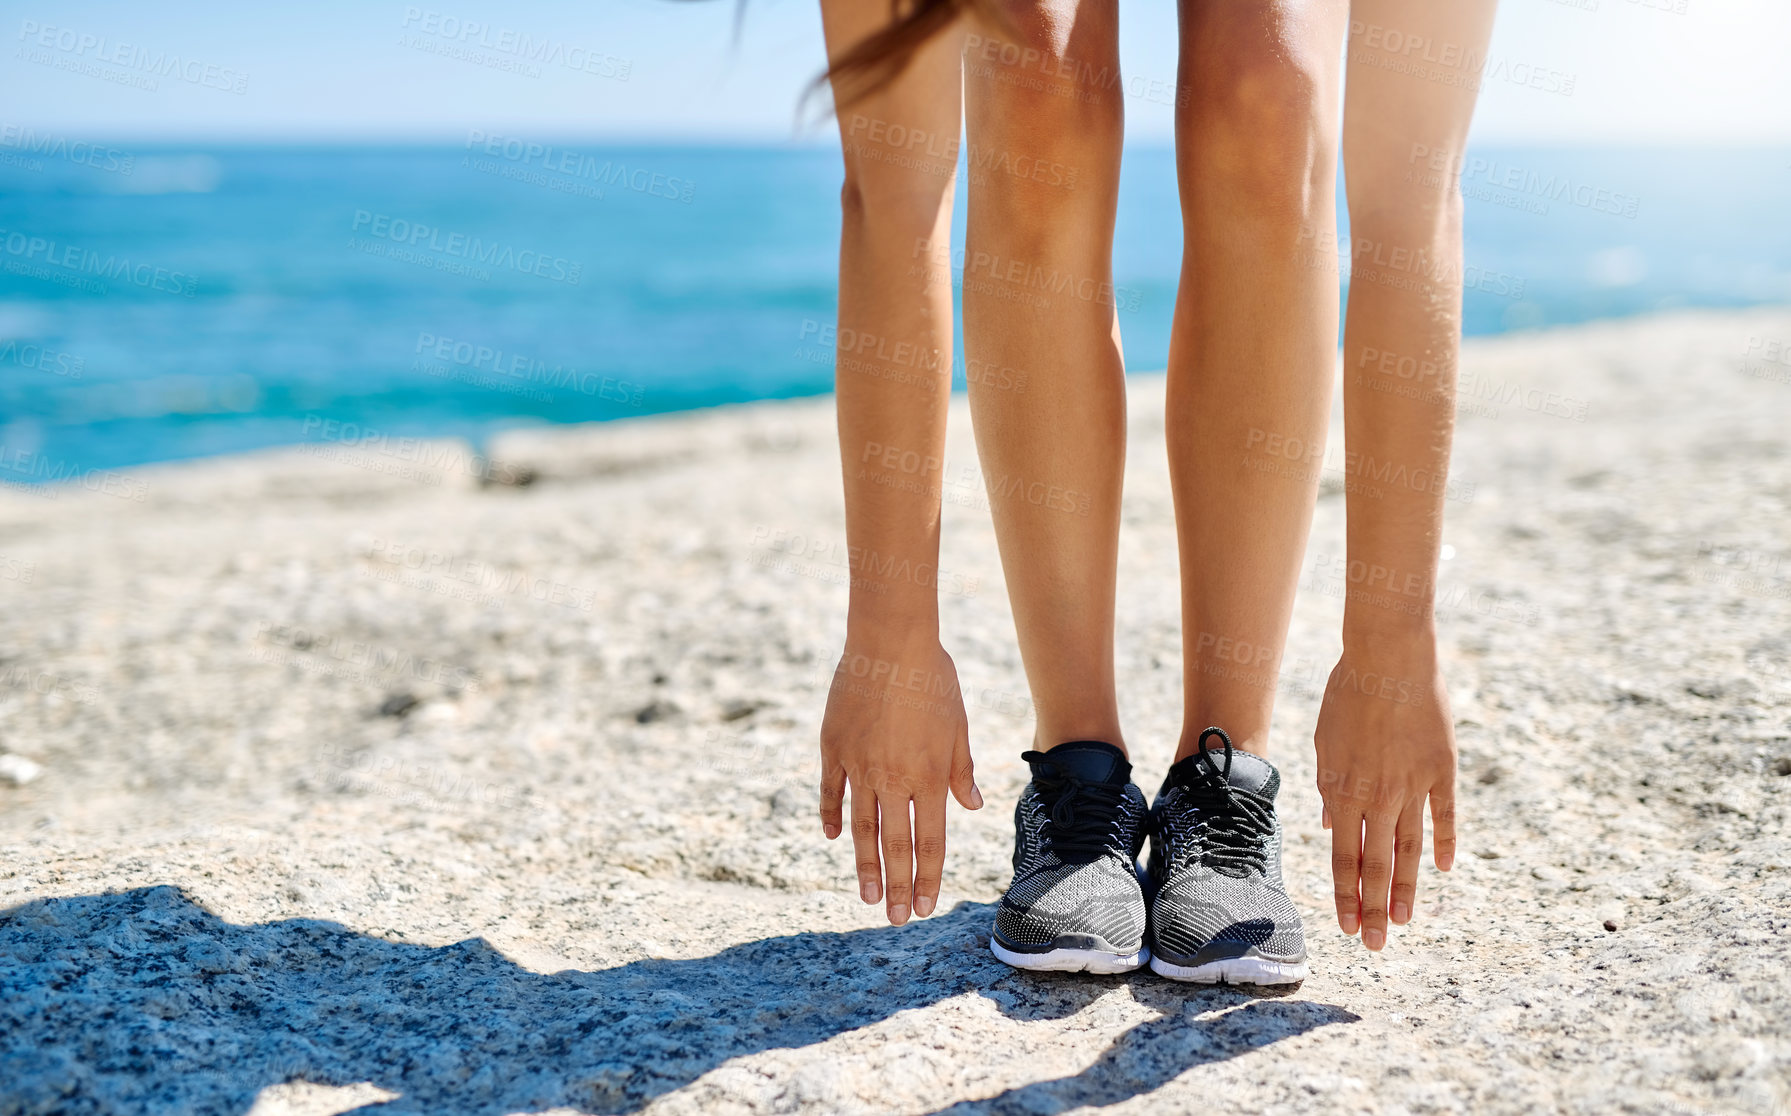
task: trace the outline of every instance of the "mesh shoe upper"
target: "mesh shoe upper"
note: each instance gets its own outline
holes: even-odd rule
[[[1033,952],[1061,944],[1131,953],[1143,946],[1146,921],[1145,904],[1134,864],[1145,835],[1147,808],[1142,791],[1130,781],[1130,765],[1116,747],[1099,742],[1072,742],[1045,753],[1027,752],[1034,774],[1016,806],[1015,875],[996,915],[995,931],[1005,945]]]
[[[1232,749],[1229,739],[1216,728],[1202,733],[1202,751],[1173,766],[1151,813],[1152,850],[1148,867],[1154,888],[1151,928],[1153,954],[1175,963],[1195,965],[1249,955],[1290,963],[1305,959],[1302,920],[1285,889],[1281,871],[1282,830],[1273,804],[1281,782],[1278,771],[1266,759]],[[1223,753],[1206,750],[1209,734],[1224,740]]]

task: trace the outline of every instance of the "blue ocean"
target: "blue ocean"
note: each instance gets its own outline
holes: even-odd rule
[[[72,143],[15,129],[0,137],[0,443],[5,459],[33,461],[27,483],[109,468],[314,440],[330,419],[389,434],[483,438],[515,425],[588,421],[830,391],[840,167],[836,150],[469,144],[418,148],[184,147]],[[1791,302],[1791,151],[1477,149],[1460,171],[1467,204],[1466,332],[1487,334],[1673,309]],[[1126,151],[1115,263],[1127,364],[1137,371],[1164,367],[1180,250],[1172,153],[1146,148]]]

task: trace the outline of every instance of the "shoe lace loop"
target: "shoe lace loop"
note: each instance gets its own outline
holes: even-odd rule
[[[1032,782],[1045,805],[1051,822],[1050,847],[1064,863],[1088,863],[1109,852],[1127,858],[1130,854],[1119,834],[1119,822],[1123,814],[1126,786],[1085,780],[1052,764],[1048,753],[1029,751],[1021,758],[1030,763],[1044,762],[1050,773],[1035,774]]]
[[[1231,784],[1229,777],[1234,749],[1228,735],[1216,727],[1204,730],[1199,741],[1200,748],[1194,768],[1198,778],[1182,788],[1198,818],[1196,846],[1201,863],[1227,875],[1236,877],[1267,870],[1268,843],[1274,832],[1274,801],[1261,793]],[[1207,745],[1207,739],[1214,734],[1224,742],[1224,768],[1219,767]]]

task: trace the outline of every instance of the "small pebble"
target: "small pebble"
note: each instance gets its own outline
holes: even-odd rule
[[[422,703],[414,694],[406,692],[389,695],[381,704],[378,709],[379,716],[403,718]]]
[[[724,704],[721,710],[721,721],[730,722],[742,719],[751,715],[761,709],[766,707],[766,703],[755,700],[741,699],[731,699]]]
[[[638,723],[645,724],[668,719],[677,715],[681,710],[677,704],[666,700],[656,700],[634,712],[634,718]]]
[[[23,756],[12,754],[0,754],[0,783],[17,787],[21,787],[37,779],[43,772],[42,766]]]
[[[1608,932],[1616,932],[1619,928],[1618,923],[1612,919],[1606,919],[1603,923],[1603,928]]]

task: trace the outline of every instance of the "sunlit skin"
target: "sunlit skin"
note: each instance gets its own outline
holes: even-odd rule
[[[1445,474],[1452,440],[1461,310],[1462,202],[1452,170],[1463,152],[1477,94],[1474,81],[1439,81],[1386,66],[1386,27],[1439,44],[1432,55],[1485,59],[1497,0],[1356,0],[1351,9],[1352,30],[1343,120],[1343,155],[1354,262],[1342,348],[1346,447],[1409,466],[1410,475]],[[1384,595],[1351,593],[1345,607],[1343,654],[1329,681],[1315,735],[1321,794],[1333,840],[1332,866],[1339,926],[1375,951],[1385,946],[1388,923],[1405,924],[1413,917],[1423,846],[1423,813],[1427,800],[1433,818],[1435,867],[1448,871],[1456,854],[1454,724],[1438,657],[1434,615],[1428,607],[1413,615],[1387,606]],[[1353,563],[1420,573],[1419,582],[1433,587],[1440,555],[1445,495],[1437,486],[1386,486],[1377,499],[1361,488],[1346,492],[1348,554]],[[1413,397],[1384,390],[1383,353],[1438,369],[1436,388]],[[1395,256],[1382,245],[1405,248],[1409,259],[1428,258],[1430,266],[1397,268],[1400,279],[1418,275],[1414,290],[1375,272]],[[1392,699],[1358,681],[1370,675],[1401,680]],[[1428,170],[1437,152],[1443,153],[1441,172]]]
[[[875,351],[940,354],[929,373],[841,349],[836,380],[850,545],[932,569],[939,545],[938,476],[914,489],[877,483],[883,451],[895,446],[923,462],[942,462],[951,311],[949,232],[959,111],[971,151],[964,316],[973,424],[1036,716],[1036,747],[1095,738],[1126,748],[1117,710],[1112,639],[1126,403],[1110,262],[1124,111],[1119,85],[1100,93],[1097,79],[1030,80],[1036,75],[1117,73],[1117,13],[1111,0],[1015,3],[1007,32],[967,24],[931,41],[895,84],[839,113],[845,152],[840,333],[885,340]],[[1260,0],[1223,4],[1183,2],[1176,133],[1185,253],[1169,357],[1168,438],[1182,574],[1185,756],[1207,724],[1225,725],[1239,747],[1267,755],[1275,689],[1317,490],[1318,466],[1290,474],[1240,464],[1274,443],[1323,447],[1335,365],[1338,289],[1334,216],[1340,55],[1351,24],[1407,29],[1484,54],[1494,3],[1482,0],[1435,11],[1422,0]],[[1410,175],[1412,145],[1459,153],[1473,108],[1474,90],[1352,61],[1341,139],[1354,236],[1425,251],[1433,283],[1364,282],[1380,256],[1357,262],[1344,334],[1347,448],[1440,476],[1447,470],[1459,328],[1460,201],[1451,177]],[[861,668],[837,676],[822,729],[824,832],[839,837],[848,785],[861,896],[899,923],[934,910],[943,867],[945,795],[980,808],[955,670],[940,643],[936,587],[920,578],[885,579],[868,563],[851,585],[846,656]],[[1341,927],[1375,950],[1413,911],[1424,801],[1432,802],[1437,867],[1453,862],[1454,743],[1431,615],[1352,593],[1345,611],[1344,653],[1327,691],[1316,736]],[[1434,578],[1441,543],[1441,487],[1349,493],[1349,558]],[[1371,351],[1368,376],[1382,353],[1421,354],[1436,368],[1435,390],[1417,397],[1380,390],[1351,365]],[[829,52],[837,56],[885,18],[882,4],[823,0]],[[1051,294],[1042,306],[1014,296],[1003,267],[977,268],[982,259],[1068,277],[1094,295]],[[1034,72],[1019,74],[986,45],[1011,38],[1028,50]],[[1025,497],[1040,486],[1076,494],[1069,504]],[[1394,701],[1362,678],[1401,680]],[[1021,392],[989,368],[1025,374]]]

